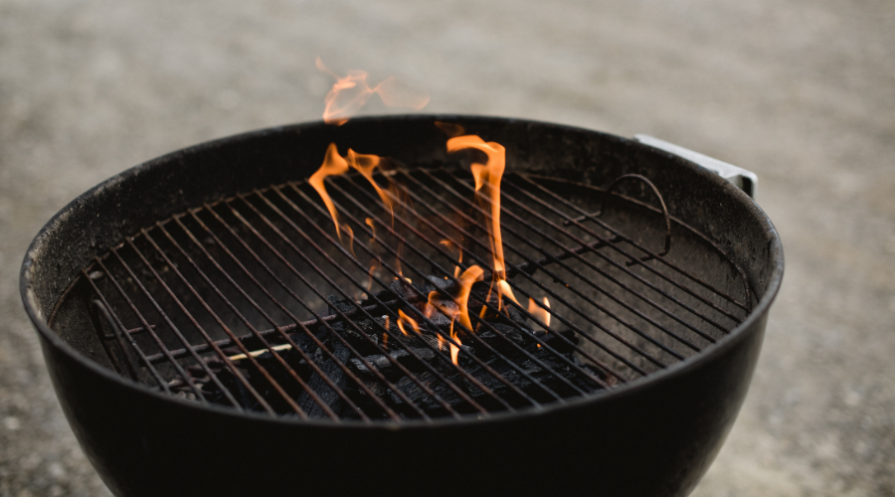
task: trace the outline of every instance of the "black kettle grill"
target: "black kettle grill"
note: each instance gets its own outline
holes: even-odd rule
[[[265,129],[194,146],[129,169],[88,191],[60,211],[35,237],[21,269],[21,290],[27,312],[37,330],[60,402],[88,457],[115,495],[536,495],[687,495],[708,468],[737,415],[758,357],[768,310],[782,282],[783,260],[780,238],[753,198],[755,175],[646,136],[633,140],[577,128],[514,119],[419,115],[360,118],[341,126],[313,123]],[[501,215],[507,279],[519,304],[497,301],[490,286],[489,210],[477,201],[469,164],[479,159],[473,153],[447,154],[442,123],[449,123],[507,148]],[[326,185],[340,214],[341,241],[325,206],[305,180],[318,168],[328,145],[384,157],[387,164],[371,177],[397,205],[392,215],[368,180],[357,173],[329,179]],[[448,302],[456,298],[460,274],[474,264],[486,269],[484,280],[471,288],[472,330],[425,310],[428,294]]]

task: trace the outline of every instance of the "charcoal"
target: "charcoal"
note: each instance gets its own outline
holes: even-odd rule
[[[434,289],[433,287],[425,285],[420,289],[425,293],[419,293],[412,284],[403,279],[395,279],[389,286],[390,291],[398,296],[402,297],[412,303],[415,302],[425,302],[428,298],[428,292]]]
[[[405,376],[395,384],[407,398],[431,416],[446,413],[446,409],[434,398],[429,395],[415,382],[410,378]],[[469,406],[465,406],[466,402],[441,380],[429,371],[417,375],[419,382],[427,386],[446,403],[456,410],[468,411]],[[407,411],[409,406],[393,391],[389,389],[388,396],[391,402],[403,411]]]
[[[565,340],[557,336],[557,333],[548,333],[541,331],[535,332],[534,335],[544,343],[558,352],[564,354],[571,354],[576,350],[572,347],[580,345],[580,339],[576,333],[571,330],[563,330],[558,332]],[[531,353],[538,348],[534,341],[528,348]]]
[[[496,332],[484,326],[483,325],[476,335],[501,354],[505,356],[514,356],[520,354],[520,348],[525,349],[527,345],[535,342],[528,331],[521,331],[516,327],[501,323],[490,323]],[[481,350],[477,349],[477,354],[481,357],[487,357],[492,354],[484,347],[480,347]]]
[[[364,359],[381,372],[386,373],[390,372],[395,367],[392,362],[387,359],[387,357],[381,354],[363,357]],[[412,365],[418,363],[418,360],[411,355],[407,350],[401,349],[388,353],[388,355],[397,360],[407,367],[409,362]],[[430,360],[434,358],[435,354],[431,349],[411,347],[412,351],[425,360]],[[371,374],[368,368],[357,358],[352,358],[351,363],[355,370],[362,374]],[[411,368],[411,370],[419,368]]]
[[[312,331],[324,348],[302,330],[289,336],[301,351],[291,348],[277,352],[292,372],[267,350],[254,359],[311,418],[324,418],[326,413],[292,376],[297,375],[340,417],[358,419],[361,415],[327,384],[326,377],[370,419],[387,419],[386,404],[402,417],[419,418],[421,409],[428,417],[448,416],[453,411],[464,413],[476,412],[472,405],[448,385],[447,381],[488,411],[531,406],[531,400],[546,403],[600,389],[598,381],[611,386],[616,380],[597,366],[582,363],[575,355],[580,338],[570,330],[548,332],[531,330],[525,317],[513,306],[502,306],[500,313],[490,310],[483,315],[485,323],[477,322],[475,336],[458,329],[463,351],[459,356],[460,373],[450,361],[449,349],[439,340],[437,331],[446,336],[452,320],[440,312],[429,313],[428,321],[419,317],[426,309],[429,292],[438,288],[450,293],[456,288],[452,281],[430,277],[415,288],[405,281],[395,280],[387,291],[380,292],[375,296],[384,302],[403,296],[415,310],[404,304],[398,308],[419,323],[419,333],[407,326],[402,334],[394,320],[394,308],[385,316],[353,314],[351,324],[339,319],[315,327]],[[249,359],[234,361],[239,371],[276,413],[296,416],[293,408]],[[246,410],[265,411],[264,407],[219,357],[209,357],[205,363]],[[186,370],[210,401],[226,405],[231,404],[202,366],[190,365]],[[361,302],[328,296],[326,314],[351,313],[359,307],[375,304],[371,298]],[[494,309],[498,308],[497,295],[490,295],[490,281],[475,284],[470,295],[469,308],[480,310],[487,296]],[[169,387],[185,396],[195,395],[183,381],[174,381]],[[253,338],[244,342],[249,350],[264,350],[264,345]],[[445,297],[435,305],[455,312],[456,304]],[[280,345],[286,341],[272,334],[267,339],[271,345]],[[310,366],[300,352],[308,356],[323,374]],[[233,348],[226,350],[227,355],[242,354],[243,350]],[[441,401],[426,393],[420,382],[433,391]],[[387,322],[389,326],[387,343],[382,328]],[[352,375],[346,373],[339,364],[347,366]],[[355,350],[364,360],[352,355],[351,349]],[[396,390],[411,401],[411,406]]]
[[[348,379],[338,363],[345,364],[350,356],[350,350],[338,339],[333,336],[329,342],[329,348],[337,363],[318,348],[315,352],[314,358],[320,369],[338,389],[344,390]],[[337,392],[330,387],[320,373],[314,370],[307,383],[309,388],[316,393],[319,398],[337,413],[341,408],[341,400]],[[298,404],[310,418],[320,418],[326,416],[325,411],[305,390],[298,396]],[[348,313],[356,307],[356,303],[343,301],[331,296],[326,299],[330,302],[329,314],[336,314],[335,309]],[[343,322],[337,322],[331,326],[337,332],[345,332]],[[346,334],[356,335],[356,332],[346,332]],[[362,320],[359,325],[365,321],[369,323],[369,320]]]

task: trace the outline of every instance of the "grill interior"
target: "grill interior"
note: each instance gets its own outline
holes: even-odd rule
[[[304,181],[272,186],[204,205],[149,226],[94,260],[62,297],[49,321],[67,308],[88,308],[101,348],[92,357],[122,375],[170,395],[275,416],[362,421],[478,417],[558,403],[612,389],[697,354],[737,326],[751,310],[752,296],[741,270],[706,237],[661,209],[661,193],[637,178],[623,178],[603,206],[606,190],[555,178],[507,172],[502,183],[502,229],[509,281],[521,305],[499,310],[496,300],[486,298],[492,261],[487,228],[491,216],[475,202],[472,175],[464,168],[399,168],[387,173],[400,192],[394,219],[363,177],[351,174],[328,180],[327,187],[351,235],[337,239],[329,214],[315,191]],[[449,300],[459,272],[474,264],[486,269],[486,281],[473,288],[471,315],[474,333],[457,325],[454,340],[442,313],[427,316],[420,307],[433,289]],[[399,309],[419,323],[421,333],[398,329]],[[549,298],[550,325],[526,304]],[[459,348],[457,366],[451,359],[450,343]],[[400,284],[399,275],[413,283]]]

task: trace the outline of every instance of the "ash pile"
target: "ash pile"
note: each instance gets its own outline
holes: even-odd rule
[[[300,350],[272,334],[267,341],[277,350],[278,358],[253,338],[242,342],[251,350],[260,349],[251,359],[234,347],[223,350],[230,358],[228,366],[220,357],[206,357],[206,365],[219,379],[213,382],[205,368],[194,364],[187,369],[207,400],[230,407],[234,398],[245,410],[297,416],[296,405],[310,418],[371,419],[445,417],[523,408],[590,393],[612,384],[614,379],[593,365],[584,363],[575,356],[580,340],[573,331],[545,332],[510,305],[500,305],[488,282],[476,282],[470,290],[467,307],[472,317],[473,334],[457,323],[456,289],[447,281],[432,277],[420,288],[396,279],[388,289],[360,302],[328,296],[329,305],[322,315],[340,317],[287,335]],[[435,290],[445,300],[432,300],[428,296]],[[181,395],[192,395],[182,384]],[[296,376],[314,393],[309,394]],[[256,392],[252,392],[245,386],[246,380]],[[490,306],[482,312],[486,298]]]

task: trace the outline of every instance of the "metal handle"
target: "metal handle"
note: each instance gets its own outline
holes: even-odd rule
[[[755,173],[680,146],[643,134],[638,134],[633,137],[641,143],[675,154],[715,173],[744,191],[748,195],[754,199],[759,179]]]

